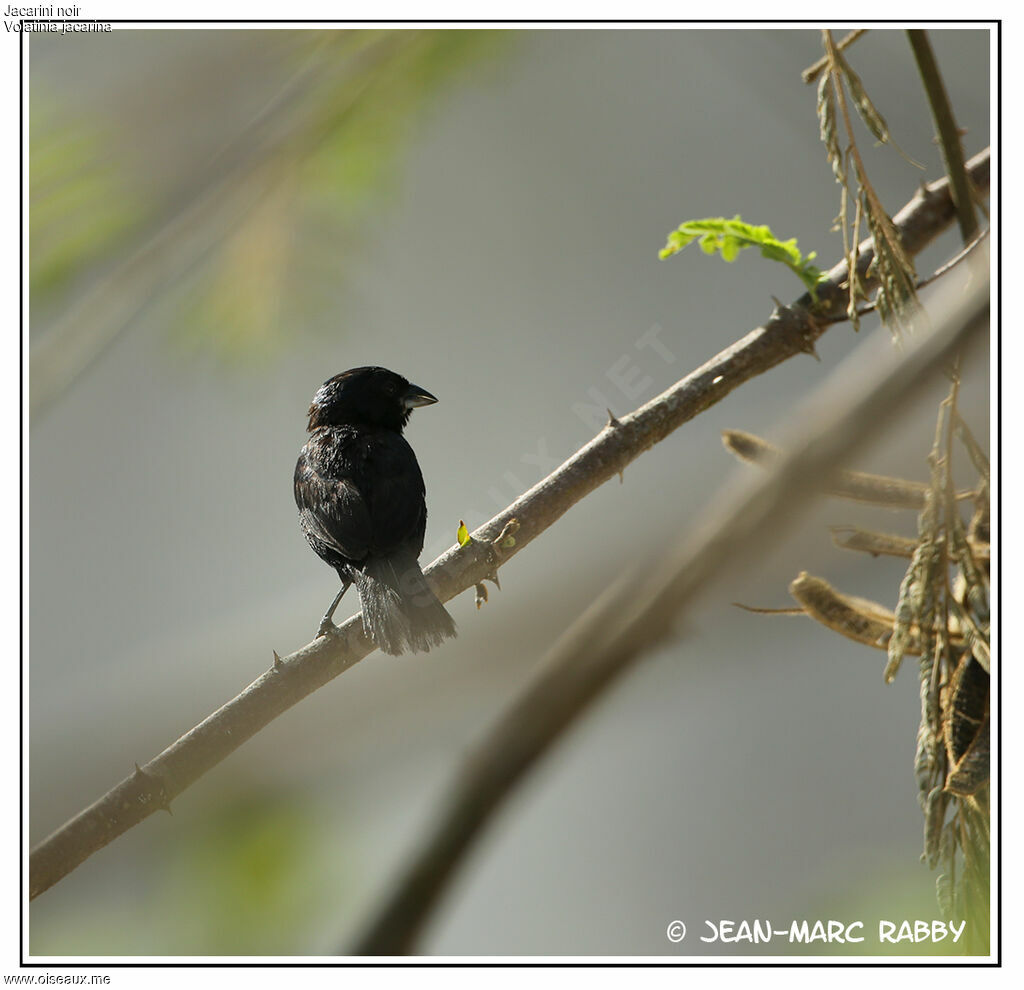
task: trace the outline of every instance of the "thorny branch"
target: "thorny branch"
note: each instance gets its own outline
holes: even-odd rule
[[[844,261],[833,268],[817,289],[818,304],[806,293],[791,306],[779,306],[764,323],[631,414],[615,420],[563,464],[475,532],[467,546],[449,548],[425,572],[442,602],[497,575],[497,569],[530,543],[575,504],[606,481],[620,474],[635,458],[744,383],[799,353],[814,353],[814,343],[845,310],[848,272]],[[275,655],[274,665],[236,696],[41,842],[30,855],[30,898],[42,893],[107,844],[171,801],[279,715],[368,655],[373,649],[356,615],[341,626],[337,637],[317,639],[283,659]],[[946,179],[924,186],[893,219],[907,253],[916,254],[948,227],[955,215]],[[968,163],[973,183],[981,191],[989,184],[989,153],[986,149]],[[873,257],[871,240],[863,242],[857,258],[862,280],[870,284],[867,268]],[[503,546],[508,525],[518,522],[514,547]]]

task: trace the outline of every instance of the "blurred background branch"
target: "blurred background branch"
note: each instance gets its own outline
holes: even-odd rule
[[[739,483],[712,499],[712,507],[684,534],[653,559],[632,564],[567,630],[543,660],[538,673],[466,760],[464,769],[386,901],[350,952],[354,955],[399,955],[414,952],[416,939],[473,843],[519,781],[591,704],[633,665],[671,636],[694,598],[709,591],[715,582],[783,538],[809,501],[821,494],[823,483],[908,404],[937,374],[988,330],[989,281],[985,273],[963,298],[955,288],[935,302],[941,317],[933,333],[920,328],[912,343],[894,364],[889,346],[875,346],[870,355],[857,354],[817,391],[792,419],[792,451],[760,481]]]

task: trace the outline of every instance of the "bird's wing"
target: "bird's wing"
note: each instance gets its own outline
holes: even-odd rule
[[[418,556],[422,548],[426,519],[424,481],[414,453],[403,437],[392,434],[381,438],[374,451],[373,485],[367,485],[364,490],[374,532],[372,550],[378,553],[389,553],[400,548]]]
[[[350,481],[323,477],[300,459],[295,478],[295,494],[302,528],[309,538],[317,540],[353,562],[365,557],[369,548],[373,530],[369,511],[357,488]]]

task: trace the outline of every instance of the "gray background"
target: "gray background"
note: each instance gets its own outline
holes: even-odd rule
[[[344,257],[345,282],[267,365],[236,367],[176,347],[173,328],[188,317],[177,292],[156,300],[67,393],[32,424],[30,458],[31,836],[37,840],[257,677],[273,658],[308,642],[337,582],[300,537],[290,487],[310,395],[333,372],[369,362],[392,367],[437,394],[439,405],[417,412],[408,431],[428,483],[427,560],[451,544],[460,518],[475,528],[543,476],[530,454],[565,459],[595,432],[571,408],[596,388],[618,414],[652,397],[767,317],[772,295],[794,299],[801,287],[785,269],[745,255],[732,266],[694,252],[659,263],[666,232],[684,218],[738,213],[816,250],[826,268],[839,256],[838,191],[818,141],[814,92],[798,76],[822,51],[816,31],[686,30],[528,32],[466,73],[417,124],[392,191]],[[787,584],[803,568],[850,592],[894,603],[902,566],[834,551],[824,526],[854,521],[912,534],[911,516],[822,501],[797,533],[704,601],[673,645],[651,656],[599,703],[520,788],[466,863],[421,946],[435,954],[698,954],[702,918],[861,918],[936,917],[932,874],[917,861],[922,833],[912,768],[919,705],[913,664],[888,688],[882,681],[883,658],[798,618],[750,616],[729,603],[788,606]],[[718,439],[723,427],[765,432],[861,342],[849,326],[835,326],[820,343],[821,363],[800,357],[736,391],[585,500],[502,571],[502,589],[478,612],[468,592],[451,604],[461,636],[430,657],[371,657],[267,728],[175,802],[174,816],[156,815],[87,862],[31,907],[32,951],[47,954],[311,954],[336,952],[378,899],[480,735],[524,684],[555,637],[603,588],[622,565],[686,526],[734,467]],[[142,32],[31,42],[32,84],[78,107],[99,108],[134,154],[139,186],[168,187],[209,155],[276,85],[273,32]],[[903,149],[941,175],[923,95],[902,32],[872,31],[850,54]],[[988,34],[982,31],[932,32],[969,155],[989,141]],[[924,477],[941,381],[909,417],[889,424],[861,468]],[[861,136],[872,180],[893,213],[910,197],[922,174]],[[967,369],[961,408],[980,436],[988,435],[988,374],[981,362]],[[607,374],[625,354],[647,380],[638,398],[624,395]],[[284,871],[263,889],[249,859],[229,868],[240,847],[260,849]],[[924,273],[957,248],[953,232],[918,261]],[[633,345],[655,325],[674,361]],[[675,917],[692,927],[684,945],[670,946],[663,932]]]

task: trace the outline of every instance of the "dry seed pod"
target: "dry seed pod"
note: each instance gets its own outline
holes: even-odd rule
[[[846,637],[878,649],[886,649],[895,618],[892,612],[876,602],[840,593],[825,580],[802,572],[789,586],[790,594],[801,606],[806,614]]]
[[[833,526],[830,530],[834,544],[840,548],[869,553],[875,556],[884,555],[910,559],[913,554],[917,540],[896,535],[861,529],[853,526]]]
[[[943,719],[943,736],[951,769],[946,780],[945,791],[961,796],[973,795],[988,782],[990,746],[989,727],[989,676],[971,654],[965,654],[955,670],[948,690]]]
[[[922,509],[930,485],[925,483],[856,471],[839,471],[823,489],[829,494],[855,501],[893,508]],[[742,460],[766,468],[781,456],[782,451],[758,436],[740,430],[725,430],[722,435],[725,448]],[[957,499],[974,498],[975,492],[961,492],[956,495]]]

